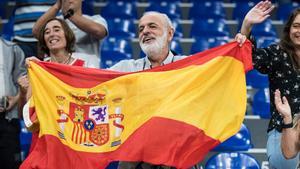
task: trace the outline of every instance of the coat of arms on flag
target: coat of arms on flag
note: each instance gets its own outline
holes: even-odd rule
[[[60,117],[56,120],[59,126],[58,135],[60,139],[66,140],[66,138],[71,138],[71,142],[77,145],[92,147],[97,146],[101,146],[107,143],[110,139],[110,132],[113,131],[114,132],[111,144],[112,147],[121,144],[121,138],[120,140],[121,133],[124,127],[121,123],[125,115],[121,114],[121,98],[113,99],[111,106],[106,102],[105,98],[105,94],[92,94],[89,90],[86,96],[82,96],[77,94],[71,93],[70,96],[74,99],[74,103],[70,101],[67,105],[66,97],[62,96],[56,96],[57,108],[57,112]],[[110,131],[110,127],[114,127],[116,129]],[[69,133],[69,137],[64,136]],[[68,111],[65,111],[67,107],[68,107]],[[110,120],[112,121],[110,124]]]

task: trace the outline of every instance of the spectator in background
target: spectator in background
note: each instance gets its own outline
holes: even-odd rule
[[[37,41],[35,37],[33,36],[32,31],[33,26],[37,19],[52,6],[55,2],[55,0],[16,0],[16,4],[14,9],[13,18],[13,34],[14,32],[13,41],[16,43],[20,46],[25,54],[25,57],[38,56],[37,53]]]
[[[292,116],[291,109],[287,100],[285,96],[284,95],[281,99],[281,94],[279,90],[275,90],[275,96],[274,101],[277,109],[279,113],[282,117],[285,124],[291,124],[288,128],[284,128],[282,131],[281,146],[284,157],[288,159],[294,158],[299,152],[300,150],[300,124],[299,126],[300,120],[300,114],[295,114],[294,119]],[[300,164],[298,164],[297,169],[299,169],[300,168]]]
[[[268,74],[270,87],[270,110],[272,116],[269,123],[268,131],[267,152],[270,168],[283,169],[289,168],[294,169],[299,161],[298,154],[294,159],[286,160],[283,156],[280,146],[282,130],[286,128],[290,125],[285,122],[276,109],[274,101],[274,94],[276,89],[279,89],[288,100],[290,104],[293,115],[300,112],[300,37],[300,9],[295,9],[284,26],[283,35],[279,44],[273,44],[266,48],[256,48],[255,41],[250,35],[251,30],[254,24],[260,23],[270,16],[270,13],[274,7],[269,1],[261,1],[248,12],[244,19],[241,29],[241,33],[236,35],[236,40],[242,44],[245,41],[246,37],[252,39],[253,44],[252,49],[252,58],[255,69],[264,74]]]
[[[124,60],[119,62],[110,68],[112,70],[126,72],[143,71],[141,70],[150,69],[159,66],[167,64],[185,58],[185,56],[178,56],[170,50],[170,43],[173,37],[175,31],[169,18],[166,14],[161,13],[157,12],[147,12],[139,19],[138,31],[139,43],[141,48],[146,55],[146,57],[140,59],[134,60]],[[134,169],[138,166],[144,169],[158,168],[162,168],[167,169],[172,167],[160,166],[155,166],[147,163],[137,162],[119,162],[119,169]]]
[[[100,56],[99,51],[100,43],[103,38],[107,36],[108,30],[106,20],[99,15],[90,16],[82,14],[82,0],[57,0],[55,4],[43,15],[38,19],[33,28],[33,33],[36,38],[39,38],[39,33],[43,25],[50,19],[56,16],[59,12],[61,10],[63,16],[69,26],[73,31],[76,37],[75,50],[76,52],[80,52],[85,54],[94,55],[90,56],[95,63],[99,63],[97,67],[99,67],[100,63]],[[85,57],[81,59],[86,59]]]
[[[0,38],[0,95],[0,164],[1,169],[18,169],[21,161],[20,150],[20,145],[19,136],[20,132],[19,115],[17,109],[17,103],[19,96],[19,92],[17,80],[25,71],[24,62],[24,54],[22,50],[16,44],[12,43]]]

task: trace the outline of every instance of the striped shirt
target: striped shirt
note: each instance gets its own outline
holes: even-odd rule
[[[34,38],[32,31],[32,29],[34,25],[38,18],[44,14],[56,1],[57,0],[16,0],[16,3],[14,17],[14,25],[13,29],[14,31],[14,35],[13,39],[24,42],[34,42],[38,41]]]

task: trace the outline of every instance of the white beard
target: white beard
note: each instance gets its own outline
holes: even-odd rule
[[[153,42],[150,44],[146,44],[142,43],[142,41],[139,42],[140,45],[143,52],[149,57],[155,60],[155,57],[159,57],[163,50],[163,49],[165,46],[167,42],[167,32],[163,32],[165,33],[160,37],[157,37],[154,42]]]

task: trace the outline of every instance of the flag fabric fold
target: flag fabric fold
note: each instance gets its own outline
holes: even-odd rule
[[[246,109],[246,91],[245,72],[252,69],[251,50],[251,45],[248,41],[240,48],[237,43],[233,42],[194,55],[170,64],[139,72],[125,73],[106,70],[93,69],[42,62],[32,63],[29,69],[29,75],[32,88],[32,98],[34,109],[37,115],[39,126],[39,138],[34,149],[22,164],[21,169],[35,168],[60,169],[70,168],[75,169],[104,169],[112,161],[142,161],[154,164],[162,164],[179,168],[186,169],[201,161],[210,150],[237,132],[240,128]]]

